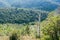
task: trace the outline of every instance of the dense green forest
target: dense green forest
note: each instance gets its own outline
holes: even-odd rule
[[[35,21],[38,21],[38,15],[41,14],[41,21],[45,19],[47,17],[48,13],[43,13],[39,10],[37,10],[39,11],[30,9],[18,8],[10,8],[4,9],[6,8],[1,8],[0,11],[0,23],[16,23],[20,24],[23,23],[27,23]]]
[[[0,0],[0,40],[60,40],[60,0]]]
[[[50,12],[51,13],[47,13],[41,12],[39,9],[39,11],[31,9],[17,8],[10,9],[12,8],[8,9],[0,9],[0,36],[5,36],[9,36],[9,40],[28,40],[28,38],[29,36],[29,39],[36,40],[36,39],[39,40],[60,40],[60,9],[59,8],[54,11]],[[40,37],[37,37],[37,32],[38,28],[37,30],[38,24],[38,20],[39,16],[38,18],[39,14],[41,15],[41,22],[39,24],[40,29],[39,27],[40,31],[39,35],[40,33]],[[28,23],[26,24],[21,24],[23,23]],[[5,38],[6,38],[7,37],[5,37]]]
[[[41,29],[43,34],[42,37],[43,35],[42,40],[60,40],[60,11],[59,10],[55,10],[57,11],[54,11],[50,13],[49,14],[47,18],[46,17],[46,21],[45,19],[41,24],[42,29]]]

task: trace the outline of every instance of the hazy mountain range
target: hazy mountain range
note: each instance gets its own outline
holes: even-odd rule
[[[60,6],[59,2],[60,4],[60,0],[0,0],[0,8],[3,7],[10,7],[23,8],[33,8],[40,9],[48,11],[51,11],[55,9],[59,6]]]

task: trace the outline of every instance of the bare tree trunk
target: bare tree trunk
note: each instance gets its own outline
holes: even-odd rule
[[[54,34],[49,35],[51,36],[51,40],[54,40]]]
[[[54,29],[54,40],[59,40],[58,31],[56,27],[57,27],[57,25]]]
[[[59,38],[56,30],[55,33],[55,39],[58,40],[59,40]]]

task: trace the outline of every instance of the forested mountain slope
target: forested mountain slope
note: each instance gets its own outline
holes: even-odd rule
[[[0,0],[0,9],[1,7],[4,8],[4,7],[9,8],[13,7],[20,8],[28,8],[39,9],[47,11],[52,11],[58,7],[60,5],[56,3],[60,3],[60,1],[58,0]]]
[[[43,36],[42,39],[47,40],[47,39],[50,40],[60,40],[60,7],[58,8],[54,11],[50,13],[49,14],[47,18],[46,17],[46,21],[45,19],[41,24],[41,28]]]
[[[16,8],[14,8],[10,9],[12,8],[4,9],[6,8],[1,8],[0,11],[0,23],[20,23],[18,24],[23,23],[30,23],[28,22],[38,21],[38,15],[40,14],[41,14],[41,20],[43,20],[47,17],[48,13],[46,12],[45,14],[43,11],[43,13],[39,10],[40,11],[28,9]],[[38,14],[38,13],[39,13],[39,14]]]

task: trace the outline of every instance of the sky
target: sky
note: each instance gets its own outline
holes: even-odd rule
[[[0,4],[2,1],[3,4],[9,7],[11,7],[11,4],[16,3],[20,2],[18,3],[23,4],[30,4],[31,1],[31,3],[34,2],[42,2],[40,1],[45,2],[49,2],[53,4],[58,5],[60,6],[60,0],[0,0]]]

